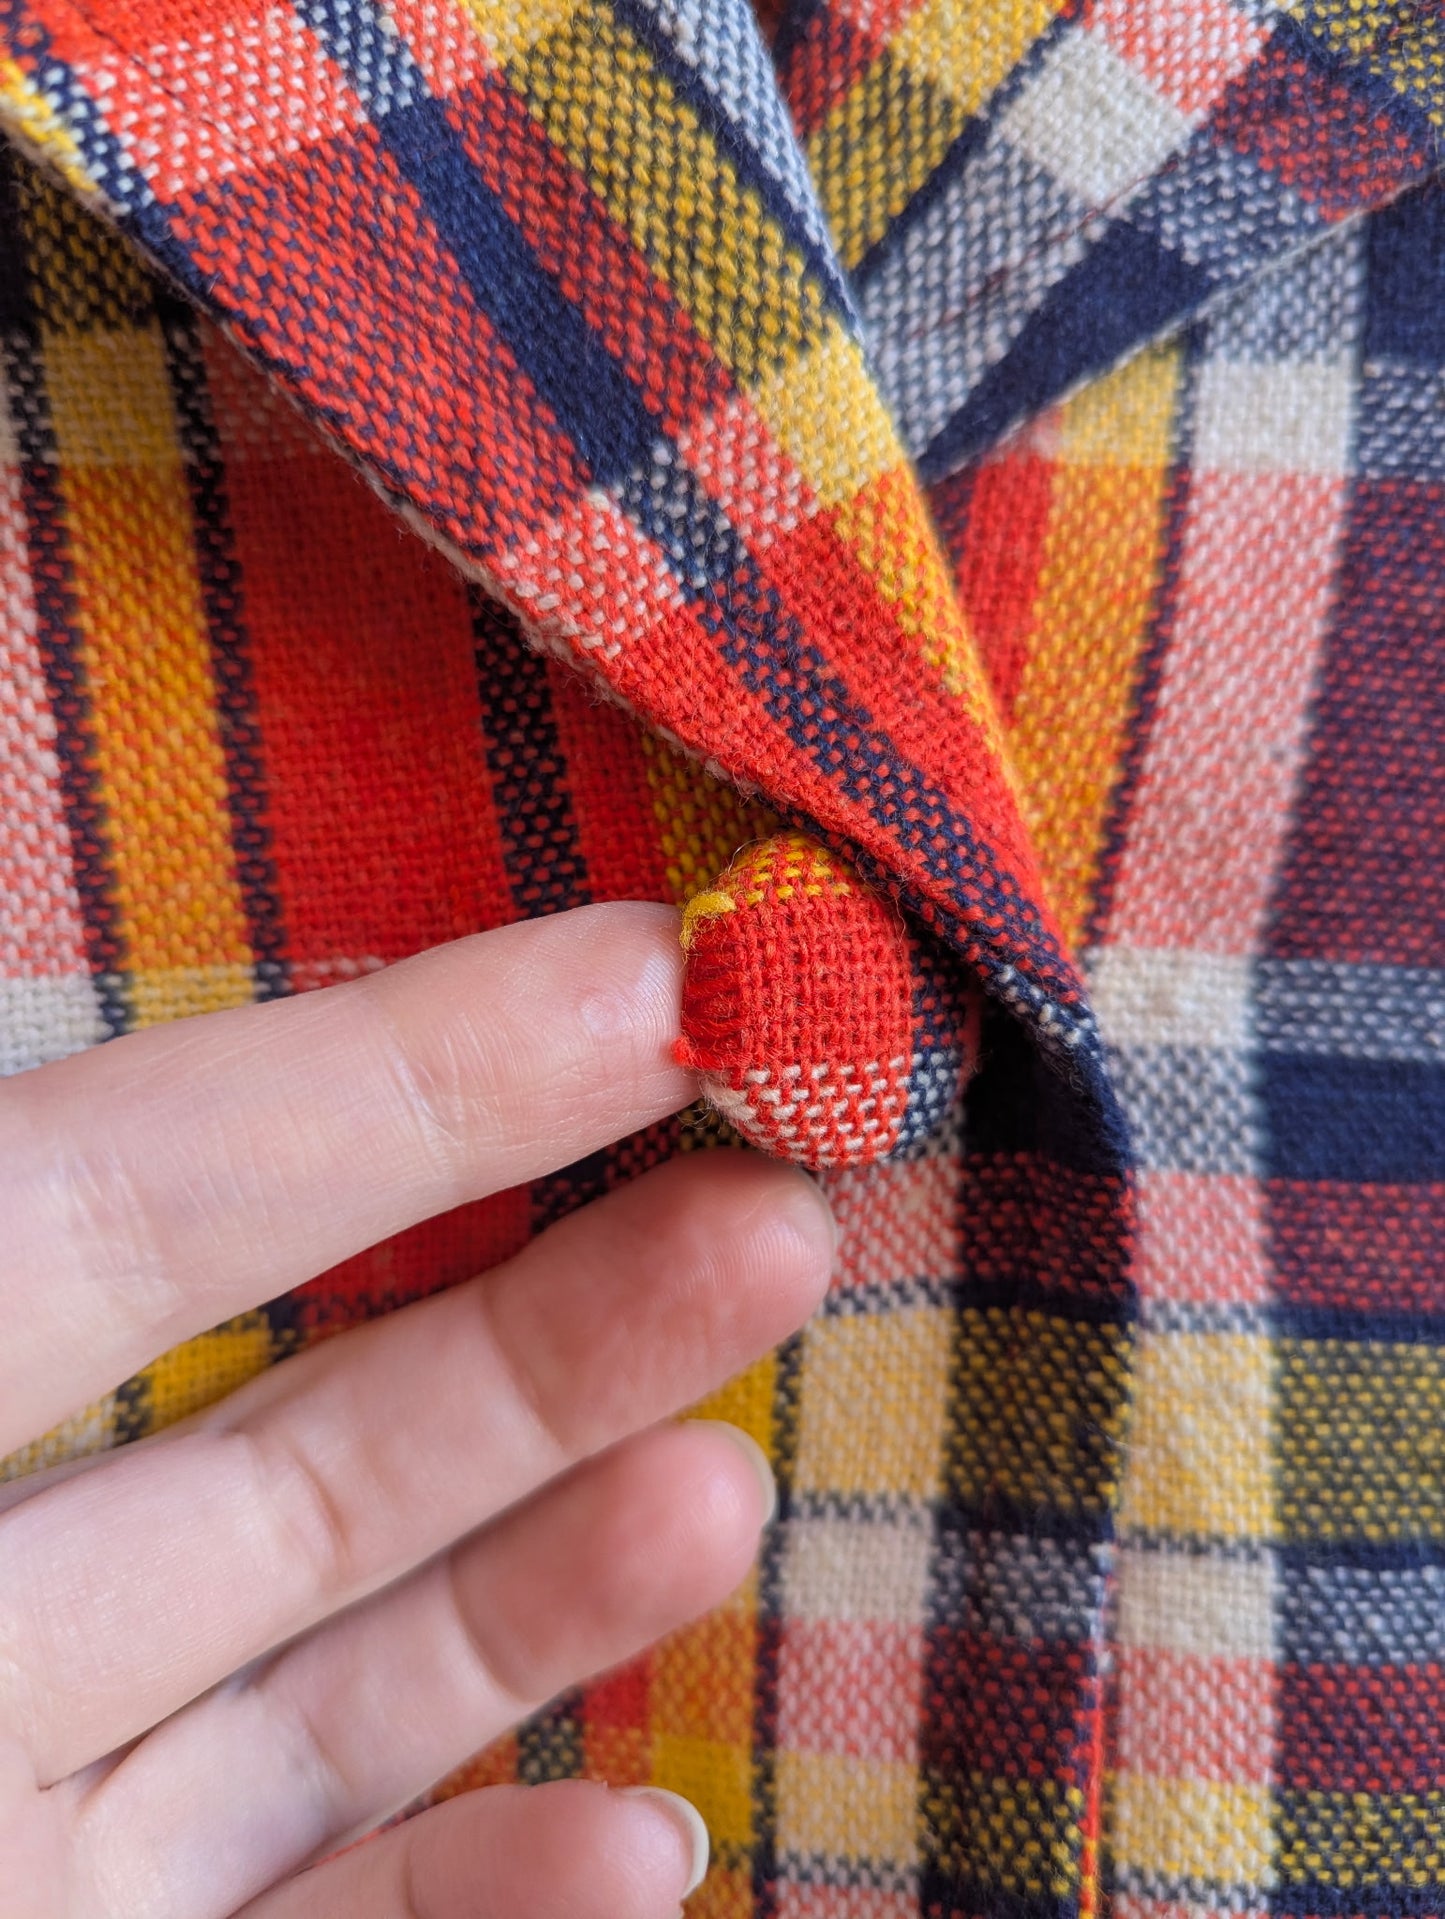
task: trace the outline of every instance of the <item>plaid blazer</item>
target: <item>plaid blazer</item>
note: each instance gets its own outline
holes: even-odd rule
[[[476,1271],[591,1194],[730,1130],[819,1164],[843,1228],[832,1295],[806,1331],[709,1402],[769,1446],[783,1499],[754,1580],[731,1604],[627,1669],[560,1701],[445,1787],[581,1773],[680,1788],[705,1811],[718,1863],[693,1908],[707,1919],[910,1919],[923,1916],[1429,1915],[1445,1909],[1445,16],[1430,0],[799,0],[757,21],[735,0],[0,0],[0,606],[0,1059],[14,1071],[176,1015],[314,989],[465,932],[603,897],[689,901],[689,1033],[713,1107],[393,1241],[165,1357],[8,1463],[8,1472],[152,1431],[316,1336]],[[757,942],[782,955],[787,1003],[767,1000]]]

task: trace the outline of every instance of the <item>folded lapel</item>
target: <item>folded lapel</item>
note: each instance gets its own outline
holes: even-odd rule
[[[12,131],[110,214],[281,383],[416,524],[518,614],[530,639],[584,664],[650,722],[838,847],[951,943],[1063,1065],[1082,1153],[1115,1165],[1122,1149],[1091,1016],[1042,896],[985,681],[909,463],[867,370],[851,302],[750,12],[738,0],[692,8],[659,0],[357,4],[164,1],[87,10],[66,0],[11,0],[0,12],[4,111]]]
[[[1300,0],[1284,8],[1231,0],[928,0],[885,7],[834,0],[798,7],[779,38],[783,79],[867,326],[881,388],[925,480],[943,478],[1031,416],[1288,256],[1403,191],[1442,164],[1445,117],[1445,32],[1437,6]]]

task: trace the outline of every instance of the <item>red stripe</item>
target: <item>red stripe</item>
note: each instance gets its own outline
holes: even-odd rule
[[[513,917],[481,744],[471,619],[465,587],[448,563],[398,526],[388,510],[223,343],[210,342],[208,374],[227,477],[270,795],[271,855],[291,974],[300,987],[325,985],[370,959],[389,960]],[[532,1232],[529,1192],[520,1187],[425,1222],[323,1273],[297,1294],[296,1320],[304,1334],[330,1332],[481,1272],[524,1245]]]
[[[985,464],[930,489],[929,498],[955,566],[957,586],[1005,723],[1011,720],[1034,626],[1034,609],[1052,498],[1054,465],[1031,451]]]
[[[901,847],[888,823],[881,823],[867,801],[851,799],[767,711],[760,696],[746,688],[718,654],[716,638],[704,628],[691,608],[683,607],[653,627],[609,663],[609,676],[621,695],[655,717],[692,750],[721,764],[732,778],[765,790],[774,801],[851,843],[896,875],[914,891],[925,919],[951,927],[963,958],[979,962],[988,950],[958,918],[959,905],[929,871],[922,857]],[[941,742],[925,763],[938,767],[962,764],[957,745],[950,760],[949,729],[939,729],[934,739]],[[875,711],[881,725],[891,725],[897,710],[881,700]],[[977,818],[970,794],[969,815]]]
[[[296,1324],[306,1337],[328,1336],[419,1298],[467,1281],[518,1251],[533,1235],[531,1188],[520,1185],[423,1222],[347,1260],[303,1286],[294,1295]]]
[[[804,139],[818,127],[884,53],[903,18],[916,8],[917,0],[882,0],[866,24],[846,17],[838,8],[819,7],[809,22],[805,37],[792,48],[780,78],[800,137]]]
[[[1289,1304],[1312,1305],[1371,1313],[1439,1313],[1445,1300],[1445,1186],[1424,1184],[1390,1186],[1270,1181],[1266,1188],[1269,1245],[1280,1299]]]
[[[857,702],[866,707],[904,755],[928,772],[1027,892],[1037,898],[1042,891],[1024,829],[996,751],[956,699],[941,690],[936,672],[920,658],[915,640],[899,630],[891,610],[847,544],[833,530],[832,515],[824,513],[783,536],[760,556],[760,565],[802,627],[806,638],[823,653]]]
[[[577,823],[577,836],[595,899],[666,900],[669,896],[659,824],[646,769],[639,722],[614,705],[600,702],[590,685],[571,667],[549,662],[548,673],[555,722],[564,753]]]
[[[294,440],[275,458],[242,443],[258,382],[225,353],[211,356],[219,435],[229,454],[228,478],[237,551],[243,575],[257,705],[271,799],[272,849],[287,953],[300,982],[322,983],[335,961],[389,960],[513,916],[479,736],[480,718],[466,588],[448,564],[398,527],[388,509],[324,446],[304,453]]]
[[[1066,1764],[1084,1756],[1092,1746],[1095,1687],[1090,1674],[1090,1656],[1084,1647],[1030,1640],[1015,1642],[946,1625],[929,1629],[924,1723],[920,1737],[920,1761],[929,1769],[965,1775],[980,1771],[1005,1778],[1054,1777],[1064,1754]]]
[[[450,540],[478,557],[525,540],[586,481],[572,448],[509,348],[476,304],[455,262],[438,241],[419,199],[368,128],[317,144],[258,177],[236,174],[177,205],[174,230],[251,346],[283,370],[302,398],[384,478],[393,473]]]
[[[1246,155],[1285,182],[1328,220],[1338,220],[1394,196],[1424,171],[1429,157],[1413,145],[1396,119],[1367,105],[1361,89],[1349,86],[1338,73],[1323,72],[1291,44],[1298,30],[1277,34],[1223,98],[1209,125],[1209,139]]]
[[[1438,1666],[1285,1665],[1280,1674],[1277,1752],[1278,1783],[1282,1790],[1369,1794],[1430,1793],[1445,1789],[1445,1670]]]
[[[472,165],[496,196],[566,300],[578,307],[639,390],[643,404],[667,433],[674,435],[727,398],[732,389],[729,374],[666,285],[648,266],[624,231],[527,110],[522,98],[499,75],[477,79],[448,110]]]

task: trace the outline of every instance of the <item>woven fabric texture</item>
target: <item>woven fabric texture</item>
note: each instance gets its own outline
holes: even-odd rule
[[[156,1020],[325,985],[471,930],[604,897],[690,901],[698,950],[742,917],[708,910],[740,848],[791,848],[899,925],[959,1007],[985,994],[975,1074],[889,1161],[824,1171],[842,1233],[829,1302],[801,1336],[708,1402],[769,1447],[782,1504],[754,1579],[723,1611],[532,1721],[446,1788],[582,1772],[695,1797],[716,1843],[700,1919],[1072,1919],[1073,1913],[1422,1915],[1445,1908],[1445,1039],[1445,22],[1434,0],[1082,0],[794,0],[769,46],[738,1],[6,0],[0,7],[0,330],[5,380],[0,455],[0,1062],[18,1071]],[[157,1362],[7,1465],[9,1473],[154,1431],[304,1343],[496,1261],[564,1210],[723,1129],[700,1113],[390,1243]],[[877,994],[879,962],[798,1039],[795,1064],[839,1064],[834,1036],[916,1003]]]
[[[853,1166],[908,1155],[945,1123],[977,1065],[982,1000],[932,939],[911,929],[895,907],[814,840],[797,833],[779,835],[741,851],[711,888],[688,901],[681,931],[686,960],[678,1060],[698,1071],[704,1096],[748,1143],[812,1167]]]

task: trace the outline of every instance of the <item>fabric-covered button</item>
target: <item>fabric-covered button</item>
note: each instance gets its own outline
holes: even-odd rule
[[[699,1073],[706,1098],[752,1145],[815,1168],[866,1163],[906,1155],[942,1123],[977,1062],[982,996],[963,982],[942,947],[908,925],[894,904],[863,882],[841,858],[803,834],[792,832],[742,850],[712,887],[685,907],[682,939],[686,954],[679,1060]]]

